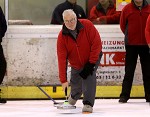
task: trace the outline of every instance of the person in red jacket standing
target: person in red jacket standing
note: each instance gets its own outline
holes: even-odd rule
[[[3,49],[2,44],[1,46],[2,39],[4,36],[7,29],[7,26],[4,14],[0,6],[0,84],[2,84],[5,74],[6,70],[6,61],[4,56]],[[3,100],[0,96],[0,103],[6,103],[7,102],[4,98]],[[1,88],[0,91],[1,93]]]
[[[91,9],[89,19],[95,24],[119,24],[120,16],[121,11],[120,13],[120,11],[116,11],[116,7],[113,1],[111,0],[99,0],[99,3]]]
[[[75,105],[77,100],[81,97],[82,93],[83,95],[83,103],[84,105],[82,111],[92,113],[95,98],[96,86],[96,71],[100,62],[100,61],[102,54],[102,45],[100,36],[98,32],[94,26],[92,22],[86,19],[77,19],[77,17],[74,11],[70,9],[63,11],[63,17],[64,23],[61,31],[60,32],[58,36],[57,45],[58,65],[59,71],[59,75],[60,81],[62,85],[63,90],[65,91],[65,88],[68,87],[67,72],[67,65],[69,61],[69,63],[71,67],[71,80],[70,78],[71,92],[68,101],[71,105]]]
[[[146,102],[150,102],[150,71],[149,73],[150,67],[150,59],[149,48],[146,41],[145,34],[145,29],[147,18],[150,13],[150,7],[146,0],[132,0],[131,3],[128,4],[123,8],[120,19],[120,27],[125,36],[124,41],[125,39],[125,47],[126,51],[125,60],[125,74],[122,85],[122,93],[121,91],[119,102],[122,103],[126,103],[130,97],[130,94],[133,81],[134,74],[137,62],[138,57],[139,55],[141,65],[143,80],[145,95]]]
[[[150,16],[149,14],[147,21],[145,31],[145,35],[149,48],[149,54],[150,52]]]

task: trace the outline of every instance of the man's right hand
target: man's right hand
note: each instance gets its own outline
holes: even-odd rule
[[[64,92],[65,92],[65,89],[68,88],[69,84],[68,82],[64,82],[66,83],[62,83],[62,87]]]

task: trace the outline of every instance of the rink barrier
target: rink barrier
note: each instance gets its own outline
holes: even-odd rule
[[[7,32],[3,40],[2,44],[4,49],[4,53],[7,61],[7,71],[5,79],[4,77],[3,85],[10,86],[33,86],[39,84],[45,85],[49,85],[60,84],[58,72],[58,67],[56,47],[57,40],[58,34],[62,27],[61,25],[9,25]],[[124,36],[120,29],[119,25],[95,25],[95,26],[100,34],[102,42],[103,48],[103,55],[100,64],[101,67],[98,67],[97,72],[97,86],[121,86],[124,75],[124,63],[125,65],[124,57],[125,53],[124,42]],[[139,61],[138,60],[137,67],[134,77],[133,85],[143,85],[142,78]],[[68,65],[67,78],[71,77],[70,76],[70,68]]]
[[[42,93],[38,88],[39,87],[33,86],[7,86],[9,87],[4,86],[2,87],[0,87],[2,89],[1,96],[2,98],[11,99],[48,99],[47,96]],[[121,86],[97,86],[96,94],[96,98],[118,98],[120,94],[121,90]],[[65,98],[65,96],[61,86],[41,86],[41,87],[46,93],[52,97],[52,98],[57,99]],[[141,98],[144,97],[144,93],[143,86],[133,86],[131,92],[131,97]],[[70,87],[68,91],[69,93],[70,91]]]
[[[56,43],[58,34],[62,27],[61,25],[39,25],[41,26],[35,25],[9,25],[7,32],[4,38],[2,43],[7,62],[7,72],[3,82],[2,93],[0,93],[1,97],[12,99],[48,99],[35,85],[40,84],[44,84],[43,88],[54,98],[63,98],[64,94],[61,87],[47,86],[50,85],[60,84],[58,76],[58,69],[56,51]],[[123,58],[125,53],[123,39],[124,41],[124,36],[120,29],[119,25],[94,25],[100,33],[103,44],[103,56],[101,60],[102,67],[98,68],[97,73],[97,89],[96,98],[118,98],[120,94],[121,90],[122,81],[124,76],[124,60]],[[144,97],[143,89],[142,85],[143,85],[141,72],[140,69],[140,64],[137,64],[137,68],[135,72],[133,84],[133,89],[130,97]],[[67,73],[70,73],[69,68]]]

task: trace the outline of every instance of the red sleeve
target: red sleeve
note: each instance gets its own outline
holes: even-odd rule
[[[148,44],[150,44],[150,16],[149,14],[147,21],[145,31],[145,36]]]
[[[61,31],[58,36],[57,45],[57,49],[58,63],[59,77],[61,83],[65,83],[67,80],[67,50],[65,44],[65,39],[63,39],[62,31]]]
[[[111,14],[106,16],[102,16],[99,18],[103,18],[106,19],[107,24],[119,24],[120,18],[120,16],[121,12],[119,11],[117,11],[113,14]]]
[[[125,12],[123,8],[122,12],[121,12],[121,16],[120,16],[120,27],[123,33],[125,33],[125,28],[126,28],[126,17],[125,17]],[[125,8],[125,7],[124,7]]]
[[[93,6],[90,12],[89,20],[95,23],[95,22],[99,22],[97,20],[98,17],[96,11],[97,13],[96,6]]]

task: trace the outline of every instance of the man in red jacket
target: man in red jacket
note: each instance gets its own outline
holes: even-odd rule
[[[63,17],[64,23],[62,29],[59,34],[58,36],[57,45],[58,65],[59,69],[59,76],[62,86],[62,87],[65,92],[65,88],[68,87],[67,72],[67,64],[69,61],[71,68],[71,80],[70,78],[71,91],[70,96],[68,100],[71,105],[75,105],[76,102],[81,96],[83,92],[83,103],[84,105],[82,111],[84,112],[88,112],[92,113],[95,98],[96,86],[96,71],[100,62],[100,61],[102,54],[102,47],[100,35],[94,26],[92,22],[86,19],[77,19],[77,17],[73,10],[69,9],[63,12]]]
[[[111,0],[99,0],[99,3],[91,9],[89,19],[95,24],[119,24],[120,16],[121,11],[120,13],[120,11],[116,11],[116,7],[113,1]]]
[[[1,8],[0,6],[0,84],[1,84],[4,78],[6,70],[6,62],[3,51],[2,44],[1,46],[2,39],[4,36],[7,29],[7,27],[5,17]],[[6,103],[6,100],[1,98],[0,96],[0,103]],[[0,88],[0,92],[1,94],[1,90]]]
[[[138,56],[140,57],[141,68],[142,70],[143,80],[145,95],[146,102],[150,102],[150,59],[149,48],[146,41],[145,36],[145,29],[147,18],[150,13],[150,7],[147,2],[146,0],[132,0],[131,3],[128,4],[123,8],[120,19],[120,27],[125,36],[124,41],[125,39],[125,47],[126,51],[125,62],[125,74],[122,86],[122,93],[121,91],[119,102],[122,103],[126,103],[130,97],[130,95],[133,79],[136,66],[137,62]]]

